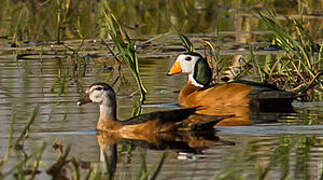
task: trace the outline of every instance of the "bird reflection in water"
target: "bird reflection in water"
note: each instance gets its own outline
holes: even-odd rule
[[[107,173],[110,177],[114,176],[117,169],[118,155],[117,148],[117,144],[121,144],[125,143],[135,147],[147,149],[163,151],[166,150],[171,150],[177,153],[177,159],[188,159],[192,157],[197,154],[203,154],[203,151],[211,147],[214,147],[220,145],[234,145],[234,142],[227,141],[223,141],[218,137],[214,131],[206,130],[208,131],[190,131],[172,132],[155,134],[154,136],[146,137],[145,140],[135,139],[127,139],[121,138],[112,133],[100,131],[97,132],[97,139],[100,149],[100,160],[102,164],[101,168],[103,172]]]

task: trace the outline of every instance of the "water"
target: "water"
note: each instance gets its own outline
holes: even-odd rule
[[[86,59],[86,73],[82,77],[79,69],[73,73],[73,67],[66,58],[59,59],[31,60],[15,60],[11,58],[3,58],[1,70],[1,97],[0,110],[2,122],[0,137],[1,143],[0,147],[2,157],[5,152],[9,126],[13,122],[14,131],[18,134],[35,106],[40,105],[40,112],[32,126],[32,132],[25,146],[25,152],[30,153],[38,150],[42,142],[47,142],[50,146],[57,138],[65,145],[72,144],[72,155],[86,161],[99,162],[100,156],[100,151],[96,136],[95,127],[98,116],[98,108],[94,103],[80,107],[76,106],[76,102],[82,93],[82,89],[94,82],[100,81],[111,82],[109,72],[105,72],[101,64],[97,64],[93,59]],[[322,162],[321,158],[322,148],[321,143],[323,126],[321,125],[322,109],[322,102],[308,103],[299,103],[294,103],[299,110],[295,113],[289,113],[278,116],[262,115],[268,119],[265,123],[257,118],[262,124],[244,127],[222,127],[216,128],[219,139],[209,148],[203,149],[202,154],[186,153],[181,153],[177,150],[168,150],[166,159],[159,177],[163,178],[186,179],[192,177],[199,179],[216,177],[232,169],[231,175],[249,179],[257,176],[256,168],[267,168],[274,158],[274,165],[270,165],[269,177],[274,179],[283,176],[282,167],[287,165],[280,159],[288,159],[287,167],[288,173],[296,178],[306,176],[315,177],[321,174]],[[145,113],[158,110],[165,110],[173,108],[177,98],[177,92],[185,83],[186,77],[181,75],[172,77],[165,76],[168,66],[168,59],[142,59],[140,68],[142,73],[142,77],[148,90],[147,99],[143,107]],[[134,176],[136,171],[139,167],[143,152],[148,167],[152,166],[157,163],[164,150],[156,150],[138,146],[132,152],[130,157],[120,155],[116,176],[121,178],[127,175]],[[119,109],[118,113],[119,119],[126,119],[130,117],[133,106],[137,103],[137,96],[129,97],[132,91],[136,91],[136,86],[126,68],[124,70],[130,88],[122,84],[117,92],[117,97]],[[44,164],[51,164],[57,157],[55,152],[48,145],[43,156]],[[276,152],[282,149],[288,152],[276,156]],[[315,125],[301,125],[307,121],[313,121]],[[14,122],[9,121],[12,113],[16,114]],[[298,167],[301,160],[305,167]],[[15,160],[11,160],[9,164],[14,164]],[[304,170],[302,174],[297,168]],[[118,145],[120,151],[122,145]]]
[[[112,84],[120,75],[117,69],[118,65],[100,42],[89,38],[96,38],[96,34],[91,25],[92,19],[83,31],[88,34],[89,39],[85,41],[84,49],[77,55],[61,46],[43,42],[27,42],[18,48],[11,48],[9,40],[1,40],[0,55],[0,157],[5,156],[10,128],[13,127],[14,137],[18,136],[34,108],[39,105],[40,111],[32,127],[24,147],[25,153],[30,154],[37,151],[44,141],[48,144],[42,157],[43,163],[40,168],[41,172],[39,179],[49,178],[44,171],[57,160],[57,155],[51,146],[55,141],[61,141],[64,146],[71,145],[71,156],[93,164],[100,164],[100,144],[113,148],[113,138],[97,137],[95,128],[98,117],[98,107],[92,103],[78,108],[76,102],[82,95],[84,89],[89,85],[95,82],[105,82]],[[156,165],[165,152],[166,158],[157,179],[218,179],[227,177],[229,179],[255,179],[263,174],[267,179],[317,179],[322,176],[323,132],[322,118],[323,102],[294,102],[295,113],[277,114],[273,113],[261,114],[252,119],[255,124],[251,126],[225,127],[216,127],[213,141],[207,141],[208,147],[200,147],[196,151],[179,148],[164,150],[162,146],[153,147],[141,142],[119,142],[117,146],[118,156],[116,179],[127,179],[134,177],[144,161],[148,170]],[[143,106],[143,113],[155,111],[174,109],[176,105],[178,91],[186,82],[186,76],[182,75],[166,77],[169,62],[174,58],[177,53],[183,51],[176,36],[172,32],[159,41],[153,41],[142,46],[138,42],[138,50],[140,58],[140,70],[143,81],[148,91],[147,98]],[[257,21],[248,14],[243,14],[247,5],[222,4],[218,2],[217,10],[222,9],[217,18],[222,20],[221,33],[223,39],[220,53],[229,65],[235,57],[241,55],[248,55],[248,42],[257,47],[268,43],[264,37],[268,34],[262,26],[255,25],[248,27]],[[117,94],[119,120],[131,118],[131,113],[138,100],[138,94],[136,84],[125,66],[122,66],[122,76],[113,86]],[[178,26],[182,26],[195,43],[201,38],[216,39],[216,25],[203,19],[199,25],[199,29],[194,29],[194,25],[182,23],[179,19],[180,15],[174,13],[172,19]],[[157,34],[168,32],[167,27],[157,29],[140,26],[132,34],[144,41]],[[18,152],[10,157],[5,169],[9,169],[25,156]],[[322,18],[318,17],[310,20],[314,24],[313,29],[314,34],[321,34]],[[77,47],[81,41],[76,35],[72,34],[66,43],[72,47]],[[260,61],[269,53],[280,54],[277,52],[255,51],[256,59]],[[237,10],[237,20],[225,12],[226,9]],[[237,22],[244,28],[236,31],[228,22]],[[129,13],[124,17],[134,17],[134,8],[130,8]],[[206,15],[202,9],[193,11],[200,15]],[[281,13],[286,14],[288,10],[278,8]],[[130,27],[139,20],[131,19]],[[45,39],[53,38],[53,32],[51,32]],[[137,144],[129,150],[129,143]],[[18,54],[31,54],[21,58]],[[152,19],[147,24],[151,23],[158,27]],[[162,19],[160,23],[167,24],[166,20]],[[26,38],[27,34],[22,34],[22,39]],[[35,37],[32,33],[27,38]],[[49,27],[54,26],[50,21]],[[253,75],[249,78],[257,79]],[[11,116],[15,117],[12,122]]]

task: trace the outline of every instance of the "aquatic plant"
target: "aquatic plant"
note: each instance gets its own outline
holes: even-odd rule
[[[323,48],[323,43],[320,45],[315,42],[306,26],[306,24],[302,18],[289,20],[287,21],[290,22],[289,26],[282,26],[275,18],[275,13],[271,11],[267,11],[266,15],[262,12],[259,11],[258,14],[260,18],[273,34],[275,40],[280,48],[282,48],[283,54],[278,56],[272,56],[271,62],[268,66],[267,71],[262,70],[259,74],[266,82],[274,84],[282,88],[301,94],[306,94],[309,95],[303,98],[305,100],[313,100],[312,92],[323,91],[323,82],[319,79],[323,72],[321,69],[323,66],[322,60]],[[274,77],[278,75],[278,79]]]
[[[113,42],[117,50],[117,56],[121,56],[123,60],[127,65],[129,69],[136,81],[139,89],[140,91],[140,98],[142,102],[145,98],[145,96],[147,91],[144,86],[140,76],[138,58],[136,51],[136,47],[134,43],[130,38],[128,34],[116,18],[110,9],[106,1],[103,1],[100,10],[100,14],[102,15],[101,20],[99,24],[103,25],[107,33]]]
[[[243,150],[233,150],[234,156],[226,159],[226,160],[222,166],[222,170],[220,170],[210,179],[256,179],[261,180],[271,178],[276,175],[281,179],[289,179],[292,177],[297,177],[297,179],[307,179],[311,177],[311,167],[307,165],[311,160],[311,153],[320,142],[320,141],[317,137],[310,135],[293,135],[295,136],[281,134],[274,137],[269,136],[261,138],[258,137],[253,140],[250,140]],[[266,148],[267,139],[275,138],[275,144],[270,149]],[[291,172],[290,166],[295,163],[296,170]],[[247,173],[244,172],[249,168],[255,169],[254,171]],[[278,166],[279,168],[278,174],[273,173]],[[319,177],[322,178],[322,173]]]
[[[283,26],[276,20],[273,12],[269,12],[265,15],[259,11],[258,13],[261,20],[273,33],[276,44],[282,49],[283,53],[278,55],[267,54],[266,61],[263,63],[256,62],[252,46],[249,49],[249,56],[247,60],[242,59],[238,67],[232,67],[238,70],[236,72],[232,72],[229,79],[225,79],[227,71],[222,71],[228,68],[222,62],[219,50],[218,40],[212,42],[207,40],[199,40],[206,45],[208,51],[205,56],[213,70],[213,80],[216,82],[222,80],[226,81],[231,80],[239,80],[249,73],[252,68],[258,75],[259,80],[263,82],[276,85],[276,86],[296,93],[302,95],[301,98],[306,101],[312,101],[317,98],[322,99],[320,92],[323,91],[323,83],[320,78],[323,73],[322,69],[323,65],[322,61],[323,47],[323,43],[320,45],[314,41],[311,34],[307,28],[303,19],[295,20],[297,19],[289,20],[290,24],[289,26]],[[195,51],[194,50],[193,44],[186,35],[178,33],[180,39],[184,48],[189,52]]]
[[[24,179],[28,174],[30,179],[34,179],[38,173],[38,169],[41,159],[41,158],[47,144],[43,142],[39,149],[39,150],[29,155],[24,151],[24,142],[28,139],[31,126],[38,114],[39,110],[39,106],[36,106],[31,114],[28,119],[18,138],[14,140],[13,133],[14,135],[13,126],[11,125],[9,132],[7,146],[7,150],[4,156],[0,161],[0,180],[7,177],[13,175],[18,179]],[[24,159],[17,163],[12,167],[10,167],[4,172],[3,168],[8,161],[8,159],[12,154],[14,152],[20,152],[24,155]],[[13,108],[11,118],[11,124],[13,124],[15,117],[15,113],[16,111],[14,106]],[[30,169],[28,165],[30,165],[33,164]]]
[[[211,83],[216,83],[222,81],[231,81],[238,80],[244,77],[249,71],[252,68],[250,64],[240,57],[239,62],[237,65],[233,65],[229,67],[225,64],[223,56],[220,55],[220,36],[218,32],[216,38],[218,39],[214,40],[202,39],[198,39],[198,42],[204,45],[204,55],[205,59],[208,63],[212,70],[213,74]],[[177,32],[177,34],[182,43],[182,45],[188,53],[189,52],[194,52],[196,51],[192,42],[188,37],[181,33]]]
[[[65,148],[62,142],[58,139],[55,140],[52,146],[53,150],[57,152],[57,160],[53,162],[48,166],[42,166],[42,158],[48,143],[43,142],[36,151],[29,154],[24,151],[24,144],[28,139],[31,129],[32,124],[38,116],[39,112],[39,106],[36,106],[27,121],[24,127],[19,134],[17,138],[14,138],[14,132],[13,127],[16,111],[14,106],[12,109],[11,124],[8,137],[7,150],[3,157],[0,160],[0,179],[10,178],[21,179],[37,179],[40,175],[44,176],[44,171],[41,170],[40,166],[47,169],[45,173],[53,179],[114,179],[114,175],[116,170],[116,164],[111,164],[111,158],[118,158],[113,156],[119,156],[116,152],[109,155],[104,150],[102,154],[104,157],[102,162],[87,162],[75,157],[71,154],[71,146],[69,145]],[[137,172],[138,176],[134,179],[156,179],[167,156],[167,151],[161,154],[160,159],[149,168],[139,168]],[[4,168],[8,162],[9,157],[13,155],[14,151],[16,153],[22,153],[24,158],[18,161],[11,167]],[[117,148],[117,145],[111,145],[111,148]],[[146,162],[146,157],[143,158],[142,163]]]
[[[188,37],[183,34],[179,32],[177,32],[177,34],[179,37],[182,43],[182,45],[185,49],[187,52],[195,52],[195,49],[192,42],[190,41]]]
[[[146,157],[142,156],[141,163],[140,163],[141,165],[137,171],[136,179],[140,180],[149,179],[151,180],[156,179],[161,170],[162,167],[166,159],[167,155],[167,151],[164,151],[161,156],[159,160],[154,164],[153,165],[149,170],[147,170],[146,166]]]

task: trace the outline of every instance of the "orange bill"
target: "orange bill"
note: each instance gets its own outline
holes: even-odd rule
[[[90,100],[88,93],[87,95],[86,93],[86,95],[77,101],[77,105],[80,106],[85,104],[93,102]]]
[[[171,75],[177,74],[182,72],[182,69],[179,61],[174,61],[176,62],[172,65],[167,74],[168,75],[170,76]]]

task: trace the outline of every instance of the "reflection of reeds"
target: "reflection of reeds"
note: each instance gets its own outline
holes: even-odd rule
[[[270,137],[270,141],[265,137],[259,138],[259,137],[254,140],[249,140],[247,146],[242,149],[238,148],[232,154],[234,155],[230,158],[227,158],[221,167],[223,167],[223,170],[216,174],[212,179],[250,179],[253,175],[257,177],[252,179],[269,179],[278,174],[279,179],[289,179],[292,177],[305,177],[310,180],[312,176],[316,178],[316,175],[313,175],[312,167],[308,165],[312,160],[313,150],[320,144],[320,140],[314,136],[292,135],[276,135],[277,137]],[[268,146],[268,143],[273,140],[276,142]],[[296,169],[292,171],[290,168],[295,166]],[[249,171],[251,166],[254,171]],[[279,167],[279,170],[276,168]]]
[[[164,151],[161,156],[159,160],[154,164],[153,165],[150,169],[147,170],[146,160],[146,156],[142,156],[141,165],[137,172],[136,177],[136,179],[141,179],[139,180],[146,179],[156,179],[161,170],[162,167],[166,159],[167,155],[167,151]]]

